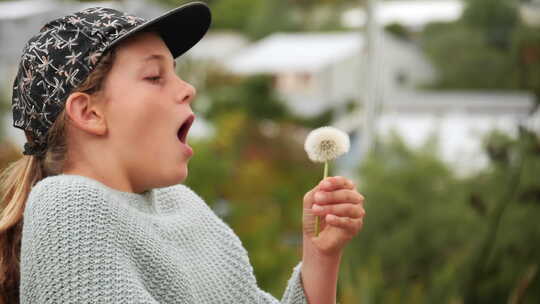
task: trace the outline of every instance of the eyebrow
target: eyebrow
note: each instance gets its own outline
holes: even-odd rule
[[[153,60],[163,61],[167,61],[166,60],[165,56],[158,54],[153,54],[144,58],[143,61],[145,62]],[[177,61],[173,60],[173,67],[176,68],[176,62]]]

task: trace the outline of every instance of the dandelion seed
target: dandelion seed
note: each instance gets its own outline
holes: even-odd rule
[[[349,137],[345,132],[333,127],[326,126],[314,130],[310,132],[306,139],[304,147],[310,159],[315,162],[325,162],[336,159],[338,157],[349,151],[350,145]]]

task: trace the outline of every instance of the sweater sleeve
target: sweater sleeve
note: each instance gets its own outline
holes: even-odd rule
[[[53,180],[36,184],[30,193],[24,213],[23,232],[21,248],[21,267],[20,304],[39,303],[144,303],[158,304],[133,271],[123,263],[121,245],[116,242],[113,229],[115,217],[114,210],[99,190],[76,184],[63,184]]]
[[[301,268],[302,262],[299,262],[294,268],[291,276],[288,281],[286,288],[282,297],[281,301],[275,298],[269,293],[259,288],[260,301],[259,299],[258,303],[273,304],[308,304],[304,289],[303,288],[301,276]]]
[[[281,303],[286,304],[308,304],[307,300],[303,286],[301,276],[301,271],[302,261],[294,267],[292,275],[289,280],[286,289],[282,298]]]

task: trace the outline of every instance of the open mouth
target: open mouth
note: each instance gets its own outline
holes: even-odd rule
[[[182,124],[177,132],[177,136],[180,141],[185,144],[186,142],[188,132],[193,123],[195,117],[192,113]]]

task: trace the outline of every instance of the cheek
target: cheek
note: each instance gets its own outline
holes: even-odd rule
[[[125,112],[127,113],[118,117],[119,120],[122,125],[121,129],[122,129],[124,133],[128,133],[130,138],[134,138],[140,140],[148,140],[147,136],[148,137],[156,136],[163,133],[163,120],[150,109],[133,109]]]
[[[166,116],[167,114],[154,107],[148,107],[136,106],[138,107],[133,107],[129,110],[124,112],[125,114],[119,116],[118,119],[121,125],[120,128],[125,139],[129,141],[131,145],[140,147],[145,150],[150,152],[162,148],[164,144],[171,140],[174,131],[171,127],[170,119]]]
[[[145,107],[141,100],[137,100],[128,98],[123,98],[119,99],[110,99],[111,105],[108,110],[108,123],[113,141],[114,140],[125,142],[126,141],[131,142],[135,139],[143,140],[152,129],[152,125],[155,123],[152,117],[153,111],[149,107]]]
[[[172,139],[174,132],[173,127],[174,125],[171,107],[167,107],[165,103],[166,98],[140,85],[133,85],[132,88],[121,91],[120,87],[109,95],[108,106],[109,118],[109,123],[112,135],[114,141],[121,142],[121,146],[146,146],[145,149],[151,151],[154,147],[159,148],[163,141]]]

